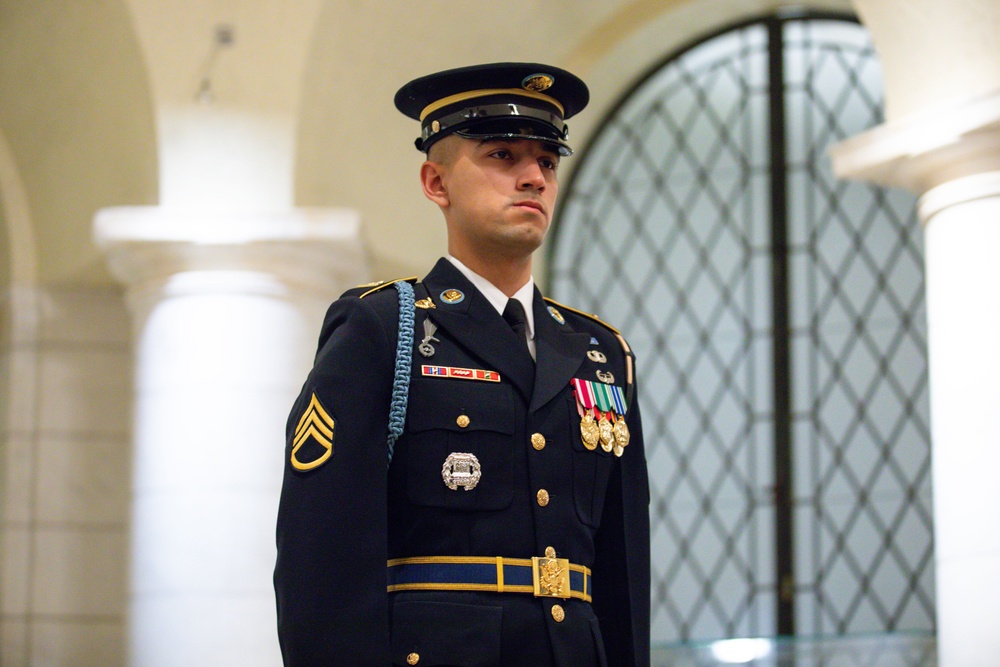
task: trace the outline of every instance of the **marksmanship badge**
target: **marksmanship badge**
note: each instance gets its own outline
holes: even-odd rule
[[[442,466],[442,477],[445,484],[450,490],[457,490],[460,486],[466,491],[474,490],[481,477],[481,467],[477,458],[472,453],[450,453]]]

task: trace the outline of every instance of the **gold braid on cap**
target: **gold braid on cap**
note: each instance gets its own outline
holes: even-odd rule
[[[536,92],[522,89],[511,88],[509,89],[482,89],[460,93],[443,98],[426,106],[421,112],[420,117],[421,122],[430,114],[437,110],[447,106],[471,99],[496,95],[515,95],[540,100],[552,105],[558,109],[561,116],[565,115],[564,107],[553,97]]]

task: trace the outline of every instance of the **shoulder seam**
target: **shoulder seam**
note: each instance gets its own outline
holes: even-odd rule
[[[379,281],[373,285],[362,285],[357,287],[372,287],[369,290],[361,294],[358,298],[362,299],[370,294],[381,290],[396,283],[401,282],[415,283],[420,279],[416,276],[406,278],[402,278],[386,281]]]
[[[603,326],[613,333],[618,341],[625,355],[626,373],[626,385],[628,388],[627,403],[631,405],[632,395],[632,388],[634,384],[633,354],[630,347],[619,330],[594,315],[565,305],[547,297],[543,297],[543,300],[591,320]]]
[[[582,311],[558,302],[548,297],[543,297],[543,300],[559,307],[597,322],[617,335],[620,336],[620,331],[608,323],[602,320],[596,315]]]

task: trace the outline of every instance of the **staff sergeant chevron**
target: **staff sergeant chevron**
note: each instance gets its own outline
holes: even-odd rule
[[[295,429],[290,457],[290,462],[295,469],[302,471],[310,470],[318,467],[327,461],[333,453],[334,431],[335,423],[319,401],[314,392],[309,403]],[[308,447],[303,454],[316,453],[315,459],[301,461],[297,453],[311,440],[321,446],[324,451],[318,452],[315,447]]]

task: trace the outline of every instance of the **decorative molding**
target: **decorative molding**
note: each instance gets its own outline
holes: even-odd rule
[[[869,181],[892,187],[899,187],[923,194],[946,183],[978,174],[1000,171],[1000,88],[977,97],[941,106],[882,125],[836,145],[829,150],[837,177]]]
[[[928,190],[920,199],[918,211],[920,219],[926,223],[943,210],[955,205],[988,198],[1000,198],[1000,171],[987,172],[975,174],[950,181]]]
[[[118,207],[99,210],[94,222],[94,243],[105,253],[113,275],[128,287],[129,303],[139,322],[152,305],[164,297],[204,293],[260,294],[292,299],[314,297],[329,303],[344,289],[367,279],[369,269],[361,233],[360,214],[352,209],[302,208],[272,213],[198,211],[160,207]]]

